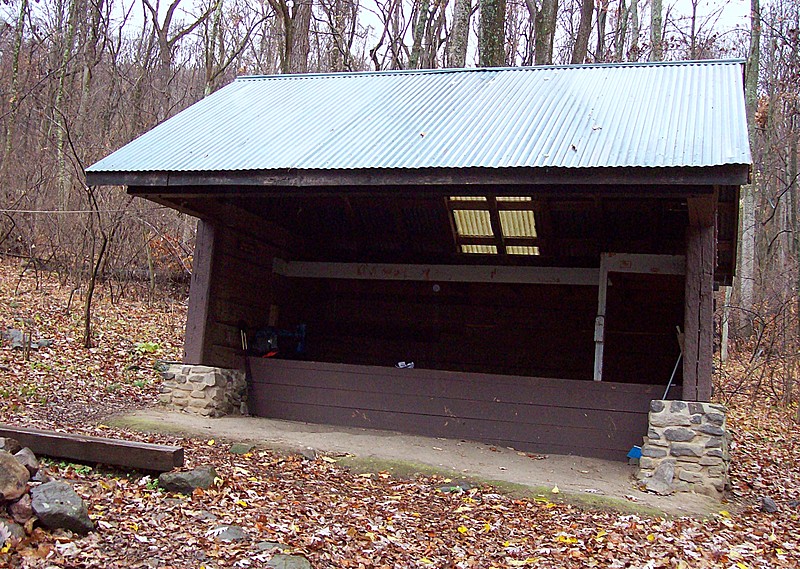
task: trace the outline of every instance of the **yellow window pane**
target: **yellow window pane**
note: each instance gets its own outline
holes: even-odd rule
[[[452,201],[473,201],[486,202],[487,198],[484,196],[451,196],[448,198]]]
[[[533,199],[529,196],[498,196],[495,201],[502,202],[529,202]]]
[[[500,211],[499,214],[502,229],[504,237],[537,237],[535,225],[534,212],[529,210],[523,210],[521,211]]]
[[[513,255],[533,255],[531,256],[539,255],[539,247],[533,246],[506,246],[506,250],[508,254]]]
[[[453,213],[457,231],[460,236],[481,236],[479,237],[493,236],[493,232],[491,226],[491,221],[489,212],[484,210],[454,210]]]
[[[461,245],[461,250],[463,253],[478,254],[497,254],[497,247],[494,245]]]

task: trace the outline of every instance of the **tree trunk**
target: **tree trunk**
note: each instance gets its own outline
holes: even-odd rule
[[[61,60],[58,72],[57,88],[52,110],[56,132],[56,148],[58,199],[59,207],[64,210],[68,209],[69,195],[71,186],[66,166],[66,158],[64,152],[65,138],[67,126],[65,112],[61,107],[66,93],[68,72],[68,66],[72,56],[76,26],[77,12],[77,0],[72,0],[69,5],[67,27],[61,55]]]
[[[571,59],[571,64],[581,64],[585,62],[588,49],[589,37],[591,32],[593,8],[593,0],[582,0],[578,32],[576,37]]]
[[[414,69],[419,68],[420,61],[422,50],[422,45],[429,16],[430,16],[430,0],[421,0],[418,7],[417,17],[413,26],[413,41],[412,48],[409,60],[409,68]]]
[[[553,49],[557,15],[558,9],[558,0],[543,0],[540,10],[535,15],[534,25],[535,27],[535,42],[534,65],[551,65],[553,62]],[[528,0],[529,12],[531,11],[531,4],[533,4],[533,0]]]
[[[597,62],[601,62],[606,60],[605,55],[605,44],[606,26],[609,3],[609,0],[599,0],[598,4],[597,29],[597,47],[594,60]]]
[[[798,113],[797,100],[793,99],[791,106],[789,137],[789,151],[788,164],[789,194],[790,224],[787,229],[791,230],[793,237],[789,248],[792,253],[796,273],[795,284],[796,320],[794,362],[790,367],[790,371],[786,374],[784,396],[786,406],[791,405],[795,379],[794,374],[796,370],[800,369],[800,354],[797,349],[800,338],[800,213],[797,208],[800,201],[798,189],[798,140],[800,124]]]
[[[9,94],[9,100],[10,106],[6,129],[5,138],[4,151],[0,168],[0,183],[6,183],[6,177],[11,159],[16,123],[17,110],[19,105],[18,97],[19,95],[19,65],[21,48],[24,36],[24,30],[25,20],[28,10],[28,0],[22,0],[18,16],[12,52],[12,70],[11,91]]]
[[[651,61],[663,61],[663,25],[662,0],[652,0],[651,13]]]
[[[297,0],[295,3],[291,26],[292,32],[292,47],[289,59],[291,73],[306,73],[308,70],[308,60],[310,49],[309,34],[312,9],[312,0]]]
[[[730,320],[730,306],[732,295],[732,287],[729,286],[725,287],[725,292],[721,328],[720,360],[724,363],[728,360],[729,348],[729,332],[730,328],[729,324]]]
[[[495,67],[505,65],[505,22],[506,0],[481,0],[480,11],[479,50],[479,64],[483,67]]]
[[[759,180],[756,171],[752,183],[741,188],[740,221],[740,239],[741,237],[739,268],[739,302],[745,314],[749,314],[754,305],[755,249],[755,185]],[[757,88],[758,84],[761,30],[760,9],[760,0],[751,0],[751,31],[750,46],[745,75],[745,92],[750,148],[755,149],[755,113],[757,109]],[[753,332],[751,317],[745,316],[742,323],[741,332],[745,338],[749,338]]]
[[[615,50],[615,61],[620,62],[624,61],[625,51],[625,45],[627,37],[627,30],[629,15],[629,10],[626,4],[626,0],[620,0],[618,8],[618,19],[614,42]],[[636,0],[630,0],[635,4]]]
[[[631,0],[630,7],[631,39],[630,48],[628,54],[628,61],[638,61],[640,54],[639,40],[640,32],[640,24],[638,10],[638,0]]]
[[[469,32],[469,27],[472,9],[471,0],[455,0],[453,23],[448,38],[446,60],[447,67],[464,67],[466,63],[466,56],[468,44]]]

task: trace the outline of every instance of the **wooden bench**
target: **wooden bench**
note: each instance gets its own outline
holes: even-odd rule
[[[0,437],[15,438],[22,446],[30,448],[37,456],[44,456],[86,463],[96,463],[146,471],[165,472],[184,465],[184,452],[182,447],[153,444],[33,429],[13,427],[9,425],[0,424]]]

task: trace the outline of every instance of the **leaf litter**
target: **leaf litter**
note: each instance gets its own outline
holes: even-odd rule
[[[730,403],[729,422],[733,436],[730,502],[711,518],[664,518],[580,508],[542,498],[526,499],[505,495],[488,485],[453,494],[439,489],[450,480],[433,475],[400,480],[384,472],[371,476],[356,475],[325,455],[313,460],[257,448],[242,455],[232,454],[220,440],[164,434],[151,435],[111,428],[101,423],[110,414],[156,405],[160,378],[155,361],[180,359],[186,304],[168,300],[152,303],[123,299],[113,305],[102,287],[95,309],[96,349],[81,348],[79,310],[65,311],[69,294],[54,278],[40,273],[38,283],[7,260],[0,264],[0,327],[14,327],[19,317],[34,322],[34,337],[55,339],[53,345],[32,352],[30,362],[4,344],[0,350],[0,421],[11,424],[183,446],[188,468],[212,464],[219,476],[213,487],[185,496],[164,493],[150,475],[53,461],[46,466],[56,476],[70,481],[87,503],[98,530],[85,537],[35,528],[21,543],[0,552],[0,566],[27,568],[184,568],[263,567],[278,552],[303,554],[313,567],[372,568],[413,567],[472,568],[528,567],[689,568],[716,567],[747,569],[800,566],[800,472],[798,446],[800,430],[790,419],[793,411],[746,399]],[[248,539],[229,542],[216,539],[231,524],[243,529]],[[759,503],[766,494],[780,506],[776,514],[761,513]]]

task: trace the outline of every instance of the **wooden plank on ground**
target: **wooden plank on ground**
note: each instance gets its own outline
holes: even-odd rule
[[[66,459],[83,463],[96,463],[148,471],[165,472],[184,465],[183,447],[161,445],[41,430],[15,427],[0,424],[0,436],[16,439],[20,444],[31,449],[38,456]]]

